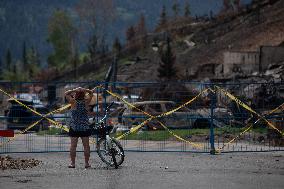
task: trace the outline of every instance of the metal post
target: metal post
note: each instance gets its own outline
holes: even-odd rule
[[[210,102],[211,100],[210,107],[210,153],[211,155],[215,155],[214,136],[214,126],[213,122],[214,118],[214,110],[216,103],[216,97],[215,92],[214,94],[211,90],[210,95]],[[213,88],[213,86],[211,83],[210,87]]]
[[[117,64],[118,58],[117,54],[115,54],[113,62],[113,88],[114,92],[116,88],[117,76]]]

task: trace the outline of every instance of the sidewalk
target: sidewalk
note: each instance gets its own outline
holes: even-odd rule
[[[39,136],[34,133],[30,133],[28,134],[20,135],[15,140],[4,146],[0,149],[0,153],[15,152],[40,152],[69,151],[70,143],[70,138],[67,136],[57,136],[51,135]],[[201,146],[201,148],[195,147],[192,144],[178,141],[164,140],[166,141],[128,140],[120,140],[121,143],[124,149],[130,151],[180,151],[203,152],[210,152],[210,146],[209,141],[199,142],[194,143]],[[284,151],[284,147],[276,147],[254,142],[241,141],[237,141],[225,146],[223,151],[271,151],[275,150],[280,151],[280,150]],[[215,148],[222,148],[224,143],[218,143],[216,140],[215,144]],[[83,150],[81,141],[79,141],[77,150]],[[96,145],[92,143],[91,146],[91,150],[94,151],[96,150]],[[8,140],[8,138],[0,138],[0,143],[4,142]],[[92,139],[90,140],[95,142],[97,139]]]

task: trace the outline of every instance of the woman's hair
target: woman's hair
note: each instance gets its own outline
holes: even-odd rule
[[[75,95],[75,100],[84,100],[85,96],[85,92],[83,91],[77,91]]]

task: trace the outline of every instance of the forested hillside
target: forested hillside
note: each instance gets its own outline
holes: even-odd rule
[[[59,9],[66,10],[69,14],[77,28],[81,27],[79,17],[75,9],[80,4],[80,0],[0,0],[0,60],[4,61],[8,49],[10,50],[13,59],[21,59],[23,48],[23,43],[26,43],[27,48],[34,48],[38,51],[42,63],[45,64],[47,56],[52,52],[52,46],[47,42],[48,32],[48,21],[55,10]],[[105,34],[107,43],[111,44],[116,36],[124,42],[126,28],[137,22],[141,13],[145,15],[146,24],[149,31],[151,31],[157,23],[159,15],[163,5],[167,6],[168,14],[172,14],[171,10],[172,8],[173,0],[115,0],[114,2],[115,10],[111,10],[116,14],[115,18],[105,31]],[[222,8],[222,0],[189,0],[191,12],[192,16],[199,15],[208,15],[210,11],[217,12]],[[79,49],[82,51],[86,49],[86,44],[92,32],[82,32],[78,42]],[[179,13],[183,14],[183,9],[184,5],[187,0],[178,0],[179,6]],[[83,30],[89,31],[88,25],[85,25],[84,28],[80,28],[80,31]],[[248,2],[251,0],[243,0],[243,2]]]

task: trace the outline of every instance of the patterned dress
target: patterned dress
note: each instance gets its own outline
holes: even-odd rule
[[[69,125],[70,125],[70,129],[69,134],[71,137],[86,137],[91,135],[90,131],[89,130],[89,122],[88,111],[85,106],[85,101],[76,101],[76,108],[71,110],[71,114],[70,117],[71,117]]]

